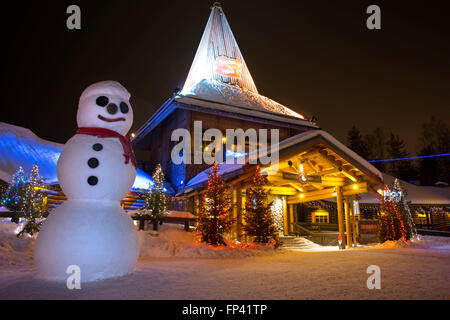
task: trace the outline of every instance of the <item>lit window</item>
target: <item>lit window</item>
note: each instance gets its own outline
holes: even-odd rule
[[[313,222],[316,223],[329,223],[329,215],[327,211],[315,211],[313,214]]]

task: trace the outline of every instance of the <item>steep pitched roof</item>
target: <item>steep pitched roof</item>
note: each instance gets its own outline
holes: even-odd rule
[[[278,124],[298,128],[310,127],[314,129],[319,128],[316,124],[306,120],[304,116],[271,99],[259,94],[220,4],[216,3],[211,7],[211,12],[204,32],[183,88],[180,92],[165,102],[155,113],[138,131],[133,141],[134,146],[138,146],[141,140],[177,108],[191,109],[195,107],[205,112],[219,112],[223,115],[248,119],[255,121],[274,121]]]
[[[211,8],[211,12],[197,51],[182,92],[188,91],[203,79],[214,80],[239,86],[255,93],[259,93],[258,92],[233,34],[220,4],[216,2]]]
[[[304,119],[302,115],[270,99],[259,94],[228,22],[221,6],[216,2],[211,8],[211,12],[208,21],[184,86],[178,98],[181,101],[186,97],[236,106],[251,108],[258,111],[280,114],[295,118]]]

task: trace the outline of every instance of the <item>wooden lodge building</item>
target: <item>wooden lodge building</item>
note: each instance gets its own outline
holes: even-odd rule
[[[319,232],[331,234],[336,243],[338,232],[346,237],[343,242],[350,246],[357,241],[358,232],[357,221],[366,214],[371,219],[378,210],[365,210],[371,206],[360,207],[359,200],[363,194],[370,194],[375,201],[381,197],[377,190],[384,187],[383,174],[369,163],[319,127],[315,122],[272,100],[259,94],[220,5],[216,3],[213,7],[192,65],[182,90],[173,94],[139,130],[132,141],[134,148],[147,151],[148,159],[139,159],[143,170],[150,171],[160,162],[168,180],[174,188],[183,210],[198,214],[200,197],[204,191],[210,165],[204,164],[173,164],[171,160],[171,150],[179,141],[171,141],[172,131],[181,128],[186,129],[193,137],[195,121],[201,121],[203,131],[213,128],[220,130],[225,137],[226,129],[279,129],[279,166],[277,171],[272,165],[262,165],[262,171],[268,173],[268,188],[273,205],[272,210],[281,234],[315,235]],[[242,165],[221,163],[218,167],[229,186],[233,201],[233,218],[236,222],[231,237],[243,241],[245,237],[242,231],[242,217],[246,191],[251,183],[256,166],[248,162],[248,144],[246,148],[247,155],[246,162]],[[233,144],[231,150],[226,150],[226,139],[223,143],[225,152],[235,152],[237,147]],[[202,150],[208,147],[209,142],[202,142]],[[193,152],[195,146],[193,141],[191,147]]]
[[[278,150],[279,162],[261,164],[261,171],[267,175],[267,187],[272,205],[272,210],[279,232],[283,235],[300,235],[318,239],[323,244],[337,244],[338,234],[343,235],[342,245],[351,246],[361,239],[361,223],[365,220],[374,222],[379,213],[380,193],[385,183],[391,185],[390,177],[385,176],[369,163],[319,127],[316,122],[270,99],[259,94],[221,7],[217,3],[212,6],[208,21],[192,65],[183,88],[167,100],[136,133],[132,141],[134,149],[147,151],[138,154],[138,175],[132,190],[122,204],[125,210],[131,211],[143,205],[138,196],[140,189],[146,189],[151,180],[150,175],[158,163],[162,165],[167,181],[167,190],[175,196],[170,209],[198,214],[200,198],[204,191],[211,164],[174,164],[171,159],[171,151],[178,142],[171,139],[174,129],[185,129],[194,137],[194,124],[201,122],[201,132],[211,129],[219,129],[225,137],[226,129],[257,129],[279,130],[279,144],[271,144]],[[43,176],[49,179],[49,203],[54,206],[66,199],[59,188],[56,173],[56,165],[62,145],[40,139],[27,129],[0,123],[0,183],[6,184],[20,164],[29,170],[34,163],[39,164]],[[240,151],[235,143],[223,140],[223,151],[230,152],[237,158],[244,159],[243,163],[219,163],[219,169],[228,185],[232,198],[234,227],[230,237],[242,241],[247,240],[242,228],[246,189],[251,185],[256,166],[249,161],[250,146],[247,140],[244,153]],[[449,230],[450,213],[450,199],[417,186],[409,187],[408,193],[414,192],[413,211],[416,224],[425,229]],[[192,139],[192,152],[198,142],[202,151],[211,143]],[[269,148],[267,154],[255,153],[257,159],[275,153]],[[139,158],[139,154],[148,154],[146,158]]]

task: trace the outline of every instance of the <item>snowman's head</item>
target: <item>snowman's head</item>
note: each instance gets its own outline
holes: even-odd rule
[[[115,81],[101,81],[91,85],[84,90],[80,97],[77,115],[77,119],[78,127],[99,127],[109,129],[124,135],[129,131],[133,121],[133,111],[129,102],[130,94],[121,84]]]

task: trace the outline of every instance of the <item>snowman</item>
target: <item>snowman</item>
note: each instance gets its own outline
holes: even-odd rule
[[[49,280],[65,280],[70,276],[66,272],[69,266],[78,266],[81,273],[81,281],[85,282],[120,276],[133,272],[139,252],[137,233],[130,217],[121,209],[120,202],[133,185],[136,175],[136,161],[129,140],[125,136],[132,125],[133,113],[129,102],[130,94],[122,85],[114,81],[104,81],[93,84],[84,90],[79,101],[77,116],[78,130],[74,136],[68,140],[63,149],[57,164],[57,173],[60,185],[68,200],[53,210],[44,223],[36,240],[34,258],[40,277]]]

